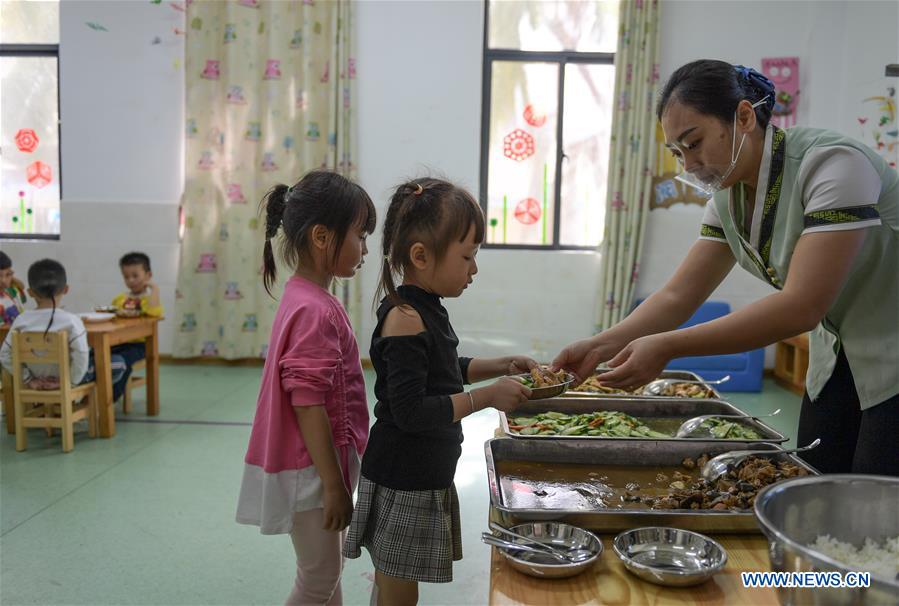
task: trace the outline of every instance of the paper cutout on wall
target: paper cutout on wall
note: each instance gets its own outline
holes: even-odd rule
[[[520,129],[515,129],[504,137],[504,156],[508,158],[519,162],[527,159],[535,153],[535,143],[533,137],[528,133]]]
[[[39,138],[33,129],[28,128],[24,128],[18,130],[15,136],[15,141],[18,149],[23,152],[30,153],[36,149],[39,143]]]
[[[863,98],[860,105],[859,114],[857,118],[861,131],[860,139],[879,153],[892,167],[896,169],[899,158],[899,122],[897,122],[897,103],[896,88],[892,86],[886,86],[882,94],[873,95]]]
[[[540,218],[542,213],[539,201],[533,198],[527,198],[520,201],[516,206],[514,213],[515,218],[522,224],[529,225],[536,223]]]
[[[94,22],[85,22],[85,25],[92,29],[92,30],[99,31],[108,32],[109,30],[101,24]]]
[[[39,161],[35,161],[26,168],[26,179],[30,184],[39,189],[49,185],[52,180],[52,170],[50,166],[43,162]]]
[[[19,206],[18,213],[12,216],[13,230],[16,233],[34,233],[33,214],[33,209],[26,205],[25,195],[25,191],[19,191]]]
[[[533,105],[529,104],[525,108],[523,116],[526,122],[533,127],[540,127],[544,125],[547,119],[547,117],[545,113],[535,109]]]
[[[776,88],[775,102],[771,122],[781,128],[787,128],[797,125],[797,117],[799,87],[799,57],[794,57],[762,58],[762,71],[774,84]]]

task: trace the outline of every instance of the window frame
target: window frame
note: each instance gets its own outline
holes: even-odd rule
[[[63,186],[61,154],[62,148],[60,66],[59,44],[0,44],[0,57],[52,57],[56,59],[57,93],[57,138],[58,142],[57,157],[59,192],[59,206],[61,211],[63,196]],[[62,222],[60,216],[60,229],[58,234],[21,234],[0,232],[0,241],[9,241],[13,240],[22,241],[34,240],[57,241],[61,240],[62,230]]]
[[[568,64],[615,65],[615,53],[564,51],[530,51],[515,49],[491,48],[489,44],[490,30],[489,15],[491,2],[499,0],[485,0],[484,7],[481,125],[481,144],[479,198],[484,216],[488,216],[488,195],[490,128],[492,93],[492,71],[494,61],[532,63],[553,63],[559,65],[558,94],[558,116],[556,127],[556,152],[553,215],[554,219],[552,243],[547,245],[527,244],[483,243],[480,248],[508,250],[572,250],[595,251],[598,246],[566,245],[560,244],[561,214],[562,162],[565,157],[563,132],[564,124],[565,72]]]

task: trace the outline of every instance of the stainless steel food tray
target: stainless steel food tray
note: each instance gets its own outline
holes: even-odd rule
[[[760,532],[753,511],[742,512],[703,510],[537,509],[514,508],[506,505],[496,466],[498,462],[506,460],[563,464],[595,464],[599,469],[621,465],[645,467],[665,467],[678,466],[685,457],[695,458],[704,453],[715,455],[730,450],[769,450],[780,458],[785,458],[817,475],[817,471],[793,455],[775,454],[781,450],[777,445],[765,443],[742,443],[698,441],[606,440],[602,441],[572,440],[535,441],[495,438],[484,443],[491,503],[499,515],[501,524],[507,527],[529,521],[558,521],[584,528],[605,532],[612,532],[646,526],[671,526],[700,532],[727,533]]]
[[[670,396],[656,396],[636,395],[612,394],[593,392],[582,392],[570,390],[564,393],[562,397],[580,397],[603,398],[665,399],[672,397]],[[704,379],[695,373],[687,371],[679,371],[665,370],[656,378],[663,379],[688,380],[701,381]],[[713,387],[707,384],[703,383],[704,387],[712,391],[712,399],[722,399],[721,394]],[[602,374],[609,371],[609,369],[597,369],[593,374]],[[688,400],[693,398],[677,398]]]
[[[671,417],[681,418],[685,421],[692,417],[709,414],[747,415],[734,405],[723,401],[686,398],[620,398],[608,397],[600,399],[593,397],[576,398],[572,397],[560,397],[545,400],[524,402],[510,415],[513,419],[517,417],[526,417],[545,412],[554,411],[566,414],[583,414],[600,411],[618,411],[638,418]],[[504,433],[517,439],[554,440],[606,440],[645,441],[698,441],[694,438],[673,438],[663,439],[636,437],[623,437],[536,435],[521,435],[513,432],[510,428],[509,414],[500,411],[500,423]],[[751,427],[761,434],[761,439],[747,440],[705,438],[703,439],[729,444],[763,441],[767,442],[782,443],[789,439],[779,432],[761,421],[748,418],[741,422]]]

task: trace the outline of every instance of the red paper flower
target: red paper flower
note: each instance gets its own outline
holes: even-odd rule
[[[535,109],[534,106],[529,104],[525,108],[523,115],[524,118],[529,125],[536,127],[541,127],[546,123],[547,117],[545,113],[542,113]]]
[[[42,188],[49,184],[52,180],[52,171],[50,166],[40,161],[35,161],[27,167],[26,171],[27,181],[36,188]]]
[[[515,218],[520,222],[526,225],[535,224],[540,218],[542,213],[540,203],[535,198],[527,198],[517,203],[514,213]]]
[[[39,143],[39,139],[34,130],[30,129],[19,129],[15,136],[16,145],[21,152],[32,153]]]
[[[520,129],[516,129],[504,137],[504,156],[519,162],[528,158],[534,154],[535,150],[535,143],[533,137],[528,133]]]

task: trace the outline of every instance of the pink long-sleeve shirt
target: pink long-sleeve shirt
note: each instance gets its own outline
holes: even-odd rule
[[[245,462],[260,467],[268,474],[311,467],[313,463],[301,436],[293,407],[324,404],[330,423],[335,447],[352,446],[361,457],[368,439],[369,418],[364,381],[358,347],[349,319],[341,303],[323,288],[305,279],[294,276],[288,281],[273,324],[269,349],[263,372],[256,412]]]

